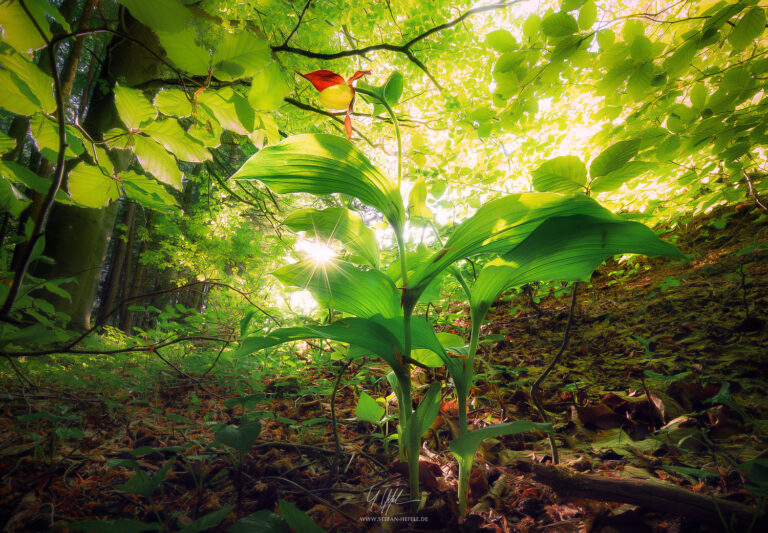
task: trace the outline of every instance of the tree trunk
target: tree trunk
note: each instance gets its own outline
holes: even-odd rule
[[[132,233],[135,220],[136,206],[134,202],[129,202],[125,214],[126,238],[120,238],[115,247],[115,251],[112,258],[112,266],[107,286],[106,293],[101,306],[101,316],[103,317],[108,313],[112,312],[119,301],[122,282],[123,269],[126,259],[129,241],[129,234]],[[115,323],[115,316],[111,322]],[[126,275],[130,274],[126,270]]]
[[[131,284],[131,289],[126,297],[133,298],[141,294],[146,266],[141,260],[142,255],[146,252],[150,240],[151,232],[151,226],[154,213],[149,213],[146,223],[147,230],[149,234],[147,238],[143,239],[137,255],[136,272]],[[135,317],[135,313],[127,309],[123,309],[121,312],[120,329],[129,335],[133,327]],[[126,275],[126,287],[129,282]],[[136,302],[130,302],[129,305],[135,305]]]
[[[77,286],[70,285],[70,290],[75,293],[70,301],[55,297],[49,298],[55,308],[71,316],[70,328],[83,329],[90,327],[91,314],[95,304],[105,258],[117,213],[117,202],[105,208],[93,209],[56,204],[51,213],[46,234],[46,255],[54,259],[55,265],[37,265],[35,274],[46,279],[76,277]],[[100,78],[109,88],[113,87],[117,79],[127,80],[127,86],[139,84],[146,80],[146,76],[154,76],[158,68],[158,60],[136,45],[116,37],[108,48],[105,65],[100,74]],[[102,92],[94,89],[83,126],[92,138],[101,139],[104,132],[121,124],[115,108],[113,91]],[[126,14],[126,31],[138,39],[151,39],[150,44],[155,45],[156,38],[149,30]],[[124,153],[114,156],[117,171],[128,167],[131,155]]]

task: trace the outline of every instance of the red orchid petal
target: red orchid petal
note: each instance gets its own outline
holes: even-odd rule
[[[365,75],[371,74],[371,71],[356,71],[353,76],[348,79],[346,83],[349,84]]]
[[[348,140],[351,140],[352,132],[353,132],[351,118],[350,112],[348,109],[344,122],[345,129],[348,137]]]
[[[319,70],[304,74],[297,71],[297,73],[312,83],[315,88],[319,91],[321,91],[329,87],[346,83],[343,77],[329,70]]]

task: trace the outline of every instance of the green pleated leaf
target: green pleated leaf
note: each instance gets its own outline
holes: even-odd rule
[[[410,422],[402,429],[404,441],[409,443],[409,449],[418,451],[421,437],[430,427],[433,423],[439,411],[440,402],[441,382],[434,382],[430,386],[425,395],[419,404]]]
[[[14,74],[5,70],[0,70],[0,108],[15,114],[27,116],[31,116],[38,111],[40,107],[36,97],[31,92],[25,84]]]
[[[30,202],[10,181],[0,176],[0,208],[15,217],[19,217],[22,211],[28,206]]]
[[[688,69],[697,51],[697,42],[696,38],[691,38],[682,44],[669,56],[663,62],[663,67],[671,79],[674,78]]]
[[[141,91],[127,87],[117,85],[114,90],[115,96],[115,103],[119,115],[122,121],[127,128],[133,130],[139,130],[143,124],[154,120],[157,114],[155,109]]]
[[[133,137],[133,150],[144,170],[150,173],[160,181],[169,185],[179,190],[182,188],[182,174],[177,165],[175,158],[164,149],[161,145],[149,138],[141,135],[137,135]]]
[[[424,178],[420,177],[414,184],[409,194],[408,209],[411,221],[424,220],[431,220],[433,215],[426,203],[427,197],[427,193],[426,184]]]
[[[45,41],[38,31],[34,23],[26,13],[18,1],[0,3],[0,25],[3,41],[9,44],[21,53],[29,54],[44,47]],[[51,37],[49,26],[43,14],[43,18],[35,17],[36,21],[40,25],[47,37]],[[29,1],[28,8],[33,4]]]
[[[283,100],[283,98],[289,94],[292,88],[284,72],[276,61],[270,61],[267,65],[256,73],[253,77],[252,83],[248,98],[250,105],[255,109],[263,111],[271,111],[277,108]]]
[[[216,90],[206,90],[199,94],[197,101],[200,107],[200,111],[205,111],[209,116],[211,120],[219,123],[213,127],[228,129],[242,135],[246,135],[253,131],[255,122],[255,112],[246,99],[229,87]]]
[[[58,123],[44,115],[37,113],[30,118],[30,132],[38,149],[44,157],[51,161],[56,161],[60,144],[58,130],[59,132]],[[84,147],[77,135],[78,131],[69,126],[66,129],[66,139],[65,158],[73,158],[83,153]]]
[[[682,257],[680,251],[674,246],[659,239],[651,229],[637,222],[624,221],[604,210],[599,216],[577,215],[552,217],[545,221],[520,244],[507,254],[492,260],[481,270],[472,292],[471,309],[473,334],[475,338],[486,313],[498,295],[505,289],[534,281],[586,281],[601,262],[617,254],[630,253],[641,254],[653,257],[658,256]]]
[[[118,199],[120,195],[119,183],[103,172],[98,166],[90,165],[80,162],[69,172],[68,183],[70,195],[75,202],[85,207],[92,208],[101,208]]]
[[[227,425],[216,431],[215,436],[216,441],[242,452],[249,452],[261,432],[261,424],[258,419],[254,419],[239,425]]]
[[[130,10],[132,16],[138,20],[143,24],[156,31],[175,32],[179,32],[185,29],[191,21],[192,16],[189,10],[183,6],[183,4],[177,0],[119,0],[121,4]]]
[[[220,42],[213,55],[214,76],[223,81],[232,81],[239,78],[250,77],[265,66],[270,59],[270,51],[268,42],[258,38],[253,33],[246,31],[238,31],[234,33],[227,33]]]
[[[641,141],[640,139],[632,139],[630,140],[620,141],[610,146],[602,152],[594,159],[590,165],[590,176],[593,180],[598,177],[603,176],[621,168],[637,154]]]
[[[457,335],[445,332],[438,332],[433,334],[441,346],[429,348],[417,348],[411,351],[411,358],[428,367],[439,367],[445,365],[445,358],[449,357],[444,348],[452,348],[463,347],[465,344],[463,339]]]
[[[11,161],[0,161],[0,176],[15,184],[21,184],[31,189],[40,194],[46,194],[50,187],[50,181],[39,176],[27,168]],[[70,205],[72,202],[69,197],[63,190],[58,190],[56,197],[57,202]]]
[[[385,409],[381,406],[365,392],[361,392],[359,396],[355,413],[357,418],[361,420],[376,424],[378,424],[384,414]]]
[[[599,177],[590,183],[590,191],[596,193],[614,191],[618,189],[629,180],[651,169],[659,166],[658,164],[642,161],[630,161],[620,168],[609,173]]]
[[[207,76],[210,68],[210,54],[207,48],[197,42],[195,32],[191,29],[176,31],[164,31],[156,30],[155,32],[160,42],[163,47],[170,62],[181,70],[197,76]]]
[[[435,333],[433,325],[421,317],[415,316],[411,318],[411,338],[412,350],[411,357],[421,363],[423,358],[436,364],[436,358],[420,355],[421,359],[414,356],[414,351],[423,350],[436,355],[452,376],[461,376],[461,360],[452,357],[446,352],[445,347],[450,346],[453,342],[443,345],[441,341],[440,333]],[[402,316],[387,319],[380,316],[371,317],[376,322],[388,329],[401,345],[405,344],[404,337],[403,320]]]
[[[120,177],[126,196],[147,208],[158,211],[169,211],[180,208],[175,198],[167,191],[165,187],[152,178],[137,173],[132,171],[121,173]]]
[[[321,264],[308,260],[286,265],[273,273],[283,284],[309,290],[320,305],[348,313],[360,317],[370,317],[379,314],[386,318],[399,316],[399,294],[392,280],[378,270],[362,270],[347,262],[337,261]]]
[[[207,514],[180,529],[178,533],[199,533],[210,529],[218,525],[230,514],[234,507],[231,505]]]
[[[165,89],[158,92],[154,98],[153,105],[163,114],[182,118],[191,115],[193,111],[193,107],[185,92],[179,89]]]
[[[279,502],[280,513],[293,531],[304,533],[325,533],[325,530],[318,525],[305,513],[291,503],[281,499]]]
[[[541,192],[552,192],[568,194],[582,192],[587,179],[587,171],[585,166],[581,159],[575,156],[561,156],[549,160],[545,162],[532,172],[533,184],[534,189]]]
[[[260,180],[278,193],[291,193],[304,192],[319,195],[338,193],[351,195],[382,212],[397,231],[401,231],[405,217],[401,196],[394,182],[383,175],[352,143],[341,137],[325,134],[303,134],[290,137],[275,145],[265,148],[251,157],[234,175],[232,179],[253,179]]]
[[[12,73],[10,79],[12,86],[10,90],[21,92],[25,98],[31,100],[39,106],[38,110],[51,115],[56,109],[56,103],[53,90],[53,80],[51,76],[45,73],[36,65],[30,61],[26,57],[10,48],[4,46],[0,41],[0,65]]]
[[[379,249],[375,234],[354,211],[343,208],[331,208],[320,210],[310,208],[294,211],[282,222],[294,231],[304,231],[308,234],[327,240],[334,239],[338,240],[352,253],[359,255],[370,265],[375,268],[379,268]]]
[[[766,23],[766,17],[763,9],[756,6],[744,14],[728,36],[728,40],[735,49],[740,50],[744,49],[756,39],[764,32]]]
[[[534,430],[538,430],[547,433],[553,433],[551,424],[539,423],[523,420],[508,423],[496,424],[477,430],[468,432],[450,443],[449,448],[461,462],[471,464],[472,459],[483,440],[487,438],[494,438],[505,435],[510,435],[522,433]]]
[[[412,308],[419,299],[420,295],[440,272],[459,259],[482,253],[502,253],[508,251],[521,242],[542,222],[552,216],[564,216],[574,214],[598,214],[606,211],[596,201],[582,194],[568,196],[552,193],[522,193],[507,196],[487,203],[479,208],[475,214],[458,226],[445,244],[444,248],[420,264],[414,275],[409,278],[408,288],[405,292],[403,300],[405,306]]]
[[[498,52],[504,53],[518,49],[518,43],[509,31],[502,29],[491,32],[487,34],[485,40],[486,44]]]
[[[191,137],[182,129],[177,120],[173,119],[155,120],[143,127],[142,131],[158,142],[168,151],[175,155],[179,160],[193,162],[202,162],[213,159],[211,155],[202,143]]]
[[[268,336],[251,336],[242,340],[239,347],[233,352],[232,357],[238,357],[251,354],[263,349],[294,341],[319,338],[332,340],[358,346],[380,357],[395,369],[402,370],[401,360],[402,346],[395,336],[385,327],[374,320],[365,318],[349,317],[325,326],[310,326],[283,328],[272,331]]]
[[[16,145],[16,141],[4,133],[0,131],[0,154],[3,154],[7,152],[12,150]]]
[[[576,33],[579,29],[578,24],[575,18],[566,12],[558,12],[556,13],[551,13],[543,18],[541,21],[541,29],[543,33],[551,37],[562,37]]]

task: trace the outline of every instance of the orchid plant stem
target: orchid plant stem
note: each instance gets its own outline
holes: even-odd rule
[[[400,442],[401,456],[404,447],[408,467],[410,496],[415,508],[419,500],[419,452],[420,438],[416,439],[406,439],[406,442]],[[404,374],[398,373],[398,382],[401,390],[400,407],[401,428],[406,428],[413,418],[413,410],[411,400],[410,365],[404,358]],[[402,143],[398,120],[393,110],[387,101],[378,94],[363,88],[357,88],[358,92],[374,98],[382,104],[392,121],[394,128],[397,145],[397,186],[399,191],[402,184]],[[408,280],[408,272],[405,236],[402,228],[396,228],[395,231],[398,247],[401,268],[402,290],[406,291]],[[404,316],[403,324],[404,342],[404,357],[410,359],[412,344],[411,320],[413,311],[413,307],[403,308]],[[405,433],[401,430],[401,437]]]

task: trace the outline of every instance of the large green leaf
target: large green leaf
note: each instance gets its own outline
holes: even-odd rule
[[[321,195],[336,193],[348,194],[357,197],[364,203],[380,210],[397,231],[401,233],[405,217],[402,199],[394,182],[383,175],[352,143],[341,137],[325,134],[303,134],[290,137],[275,145],[265,148],[251,157],[234,175],[232,179],[253,179],[260,180],[278,193],[292,193],[303,192]]]
[[[139,90],[118,85],[114,89],[115,98],[115,102],[120,118],[127,128],[133,130],[139,130],[142,125],[154,120],[157,114],[156,110],[145,96]]]
[[[756,6],[746,12],[732,30],[728,37],[729,41],[734,48],[738,50],[744,49],[765,31],[766,17],[763,9]]]
[[[237,357],[251,354],[259,350],[289,342],[317,338],[327,339],[358,346],[384,359],[394,370],[403,371],[405,367],[401,364],[403,348],[397,338],[385,327],[375,320],[355,317],[349,317],[325,326],[310,326],[283,328],[272,331],[268,336],[251,336],[242,340],[239,347],[233,352],[232,357]]]
[[[247,31],[238,31],[234,33],[227,33],[219,43],[214,53],[212,61],[214,66],[214,76],[223,81],[232,81],[239,78],[250,77],[265,66],[270,59],[270,50],[267,42],[257,37],[254,33]]]
[[[159,180],[179,190],[182,188],[182,174],[177,165],[175,158],[164,149],[161,145],[149,138],[141,135],[137,135],[133,137],[133,150],[143,169],[150,173]]]
[[[471,463],[472,458],[483,440],[487,438],[494,438],[505,435],[510,435],[522,433],[533,430],[537,430],[548,433],[553,433],[551,424],[543,423],[537,423],[525,420],[519,420],[517,421],[508,423],[496,424],[477,430],[468,432],[450,443],[449,448],[461,462],[467,462]]]
[[[123,189],[127,197],[148,208],[158,211],[168,211],[179,208],[179,206],[175,198],[169,194],[165,187],[152,178],[132,171],[121,173],[120,178],[123,185]]]
[[[358,403],[355,412],[357,418],[361,420],[377,424],[381,421],[382,416],[384,415],[385,409],[381,406],[365,392],[361,392],[358,399]]]
[[[152,104],[163,114],[181,118],[186,117],[192,114],[193,110],[192,104],[183,90],[171,88],[159,91],[155,96]]]
[[[545,162],[532,172],[532,183],[535,190],[543,192],[552,192],[570,194],[583,191],[587,176],[587,171],[585,166],[581,159],[575,156],[561,156],[549,160]]]
[[[202,162],[213,159],[211,155],[205,147],[199,142],[191,137],[182,129],[177,120],[173,119],[165,119],[161,120],[156,120],[144,126],[142,131],[161,144],[167,150],[172,153],[180,160],[192,162]]]
[[[197,42],[196,36],[194,30],[190,29],[179,31],[175,31],[171,32],[167,31],[155,30],[158,38],[165,51],[168,58],[173,64],[181,70],[194,75],[203,76],[207,76],[210,66],[210,54],[207,48]]]
[[[423,176],[415,181],[409,194],[408,209],[411,221],[424,220],[431,220],[433,215],[426,202],[427,198],[427,192],[425,180],[424,180]]]
[[[309,234],[328,240],[334,239],[340,240],[349,251],[358,255],[364,259],[374,268],[379,268],[379,247],[374,233],[355,212],[344,208],[331,208],[320,210],[308,208],[294,211],[282,222],[295,231],[305,231]]]
[[[70,195],[76,203],[88,208],[101,208],[106,206],[111,202],[119,198],[120,194],[120,188],[119,183],[97,166],[80,162],[69,172],[68,184]]]
[[[56,103],[53,90],[53,80],[51,76],[45,73],[36,65],[21,54],[6,46],[0,40],[0,65],[12,73],[12,84],[15,89],[23,93],[26,98],[35,102],[43,113],[52,114],[56,108]]]
[[[130,10],[132,16],[138,20],[143,24],[156,31],[177,32],[185,29],[191,20],[191,14],[189,10],[184,7],[182,3],[177,0],[119,0],[124,6]]]
[[[252,83],[248,98],[249,102],[254,109],[265,111],[271,111],[277,108],[283,100],[283,99],[291,90],[291,86],[284,72],[276,61],[270,61],[265,67],[260,70],[253,76]]]
[[[253,131],[255,122],[255,113],[246,98],[237,93],[231,87],[225,87],[217,90],[206,90],[198,95],[197,100],[199,106],[198,115],[206,114],[214,127],[223,128],[245,136]],[[199,120],[207,117],[198,116]]]
[[[362,270],[347,262],[337,261],[320,264],[310,260],[306,260],[287,265],[273,273],[283,284],[309,290],[320,305],[365,318],[379,314],[386,318],[394,317],[400,315],[399,294],[392,280],[378,270]]]
[[[23,82],[19,79],[17,75],[5,70],[0,70],[0,108],[15,114],[21,115],[30,116],[37,112],[40,107],[37,99]]]
[[[562,37],[576,33],[579,29],[578,24],[575,18],[566,12],[558,12],[546,15],[541,21],[541,30],[547,35],[551,37]]]
[[[421,437],[433,423],[439,411],[440,401],[440,395],[442,386],[440,382],[434,382],[430,386],[422,400],[419,404],[411,420],[404,429],[403,434],[405,440],[414,442],[416,451],[419,448],[418,441]]]
[[[247,452],[251,449],[261,432],[261,422],[257,419],[246,421],[240,425],[226,425],[215,432],[215,439],[219,442],[242,452]]]
[[[325,533],[325,530],[318,525],[309,515],[299,509],[293,504],[284,500],[279,500],[279,506],[280,512],[282,516],[286,521],[293,531],[304,533]]]
[[[590,176],[593,180],[598,177],[606,175],[621,168],[637,154],[641,141],[640,139],[632,139],[615,143],[600,153],[592,162],[590,166]]]
[[[27,168],[11,161],[0,161],[0,176],[8,180],[13,183],[21,184],[31,189],[40,194],[46,194],[50,187],[50,181],[39,176]],[[67,204],[72,204],[70,197],[62,190],[58,190],[56,197],[56,202]]]
[[[57,157],[60,145],[58,132],[59,130],[57,122],[39,113],[37,113],[30,118],[30,132],[40,153],[50,161],[55,161]],[[66,141],[65,156],[68,158],[73,158],[83,153],[84,149],[83,145],[77,135],[77,130],[68,125],[65,129],[66,135]]]
[[[505,289],[534,281],[587,281],[598,264],[606,259],[620,253],[632,253],[650,256],[663,256],[682,257],[681,252],[673,245],[660,240],[651,229],[637,222],[624,221],[606,212],[601,216],[578,215],[553,217],[545,221],[520,244],[508,253],[491,261],[482,269],[472,292],[471,308],[473,333],[479,328],[484,316],[498,295]]]
[[[447,368],[451,375],[455,376],[459,375],[462,368],[462,360],[451,357],[446,351],[443,345],[434,330],[434,326],[423,318],[418,316],[411,317],[411,345],[413,350],[425,350],[435,354]],[[386,319],[380,316],[376,316],[371,319],[387,328],[390,332],[398,341],[401,345],[405,345],[403,322],[403,317],[401,316]],[[413,358],[413,351],[411,355]]]
[[[21,213],[27,206],[30,202],[10,181],[0,176],[0,208],[15,217],[19,217]]]
[[[507,196],[490,202],[480,207],[474,215],[459,225],[445,244],[444,248],[422,263],[408,282],[408,288],[405,292],[403,300],[405,306],[412,308],[434,277],[451,264],[460,259],[481,253],[502,253],[508,251],[521,242],[542,222],[552,216],[562,216],[574,214],[599,214],[607,211],[594,200],[582,194],[568,196],[552,193],[522,193]]]
[[[64,26],[65,30],[69,32],[69,26],[58,10],[45,0],[27,0],[26,5],[33,17],[34,22],[26,13],[20,3],[16,1],[7,1],[0,3],[0,30],[4,41],[23,54],[29,54],[45,46],[45,41],[36,27],[35,22],[43,31],[46,38],[51,38],[50,25],[45,15],[50,15]]]
[[[592,181],[589,186],[591,192],[596,193],[614,191],[618,189],[629,180],[636,177],[645,172],[659,166],[658,164],[644,161],[630,161],[621,167],[613,171],[599,177]]]

